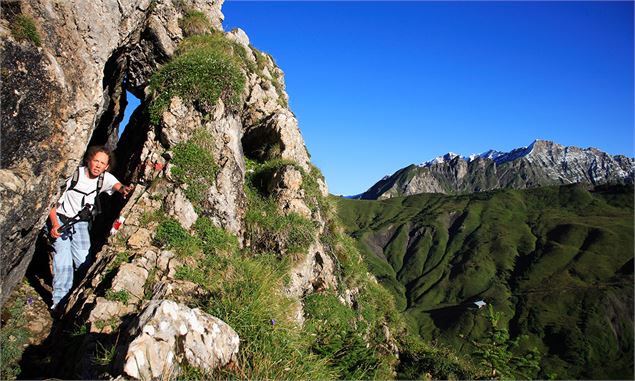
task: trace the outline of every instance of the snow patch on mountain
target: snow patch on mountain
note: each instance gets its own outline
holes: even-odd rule
[[[461,156],[457,154],[452,152],[449,152],[444,155],[440,156],[437,157],[432,160],[425,162],[419,165],[419,167],[429,167],[435,164],[440,164],[451,161],[452,160],[459,156]],[[463,159],[465,159],[464,156]]]
[[[451,152],[420,164],[419,167],[430,167],[437,164],[448,162],[458,157],[468,162],[471,162],[479,158],[494,160],[499,165],[506,162],[515,160],[528,155],[532,152],[534,145],[538,140],[536,140],[528,146],[515,149],[509,152],[504,152],[491,149],[485,152],[478,154],[472,154],[468,156],[464,156]]]

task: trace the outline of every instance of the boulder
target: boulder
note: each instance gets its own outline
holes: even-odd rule
[[[179,373],[180,367],[186,364],[200,369],[208,373],[235,360],[238,352],[240,339],[234,330],[224,322],[197,309],[191,309],[181,304],[168,300],[151,301],[144,312],[140,315],[139,322],[133,329],[137,336],[130,344],[125,357],[124,370],[125,375],[132,378],[144,380],[173,377]]]

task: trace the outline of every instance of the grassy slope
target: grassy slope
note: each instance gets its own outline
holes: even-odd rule
[[[590,192],[584,186],[574,185],[523,190],[504,190],[461,196],[448,196],[425,194],[379,201],[337,199],[339,212],[349,234],[356,238],[373,272],[395,294],[398,306],[424,339],[436,338],[466,353],[473,351],[467,339],[480,337],[486,328],[484,313],[468,308],[472,301],[483,298],[504,314],[513,335],[529,335],[525,345],[536,346],[543,354],[542,377],[554,374],[560,378],[633,378],[633,187],[603,187]]]

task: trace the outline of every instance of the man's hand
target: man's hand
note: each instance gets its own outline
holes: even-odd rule
[[[122,185],[119,189],[119,191],[126,200],[130,194],[134,189],[134,186],[130,185],[131,186],[126,186]]]
[[[56,224],[52,226],[50,230],[50,236],[55,239],[59,238],[61,235],[60,231],[59,233],[59,228],[62,227],[58,224]]]

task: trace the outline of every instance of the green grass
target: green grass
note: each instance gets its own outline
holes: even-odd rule
[[[421,195],[378,201],[336,199],[338,211],[350,235],[354,237],[371,270],[395,296],[397,303],[414,330],[426,339],[433,338],[453,348],[463,348],[467,339],[477,339],[486,335],[487,321],[484,314],[467,308],[471,300],[483,298],[494,305],[514,336],[527,334],[530,342],[543,353],[541,378],[553,375],[564,378],[633,378],[632,314],[633,274],[633,187],[602,187],[590,192],[584,186],[573,185],[524,190],[504,190],[459,196]],[[564,340],[570,342],[570,347],[558,344]],[[563,336],[562,340],[549,339],[554,336]]]
[[[172,170],[172,174],[177,182],[186,185],[185,194],[195,207],[200,209],[201,203],[205,200],[207,191],[215,182],[216,174],[218,169],[211,152],[213,144],[212,136],[207,132],[199,129],[190,140],[177,144],[173,149],[174,156],[170,162],[175,166]]]
[[[122,290],[118,291],[108,290],[105,295],[105,299],[112,301],[118,301],[124,304],[128,304],[128,302],[130,298],[130,294],[126,290]]]
[[[16,379],[21,370],[19,363],[24,349],[24,345],[28,343],[29,333],[25,327],[27,323],[24,314],[24,303],[23,299],[19,298],[14,301],[3,306],[2,321],[2,326],[0,329],[0,378],[4,380]]]
[[[11,21],[10,28],[12,36],[18,41],[31,41],[34,45],[39,46],[41,45],[41,38],[37,30],[34,20],[29,15],[19,14]]]
[[[311,351],[317,354],[321,357],[328,358],[332,367],[337,370],[340,379],[375,379],[380,371],[379,367],[383,365],[381,355],[376,352],[377,348],[373,346],[368,346],[364,338],[365,329],[368,325],[358,320],[355,311],[340,302],[337,295],[331,292],[311,294],[305,299],[306,329],[309,334],[317,338],[311,345]]]
[[[198,240],[190,235],[188,231],[180,225],[180,224],[176,219],[166,217],[157,227],[155,238],[155,244],[160,247],[164,247],[168,249],[172,249],[181,257],[194,255],[201,249]]]
[[[211,24],[208,18],[203,12],[195,10],[189,10],[182,19],[179,20],[179,25],[183,31],[186,37],[196,35],[200,35],[211,32]]]
[[[116,353],[116,345],[112,344],[113,345],[105,345],[98,341],[97,340],[96,348],[96,352],[94,360],[97,365],[105,366],[111,364],[115,357]]]
[[[400,354],[400,362],[396,369],[397,375],[396,379],[405,380],[437,379],[454,380],[486,379],[488,375],[481,368],[457,355],[455,351],[439,345],[434,346],[413,335],[403,337],[402,350]]]
[[[225,104],[230,107],[237,107],[245,84],[245,79],[240,68],[244,65],[240,57],[234,51],[227,48],[231,43],[217,34],[206,36],[193,36],[184,40],[181,47],[173,58],[153,75],[150,80],[150,89],[154,92],[155,96],[150,106],[150,118],[152,123],[156,125],[160,122],[162,114],[173,97],[178,96],[185,101],[195,105],[204,110],[208,110],[216,104],[218,99],[222,99]]]
[[[251,171],[246,179],[246,192],[248,200],[248,207],[245,217],[247,232],[246,236],[252,249],[257,252],[277,252],[283,255],[291,255],[305,253],[311,243],[315,240],[317,228],[312,221],[296,213],[284,214],[278,210],[276,202],[267,192],[268,183],[275,172],[285,166],[291,166],[298,169],[297,164],[284,160],[273,160],[260,164],[252,161],[248,163]],[[317,205],[318,201],[310,198],[307,204],[312,205]],[[303,187],[306,183],[306,175],[303,170]]]
[[[385,326],[396,332],[404,326],[388,292],[368,278],[368,271],[352,240],[344,234],[338,222],[332,219],[327,220],[328,231],[322,237],[328,254],[334,258],[338,268],[337,274],[340,280],[338,289],[308,296],[303,302],[305,323],[302,327],[296,320],[298,300],[287,297],[282,291],[289,280],[289,273],[297,258],[306,255],[308,247],[317,237],[317,226],[310,220],[293,213],[285,215],[278,211],[276,201],[266,193],[266,181],[276,171],[288,165],[298,168],[296,164],[282,161],[259,163],[248,161],[249,174],[245,182],[248,200],[245,222],[245,239],[250,244],[241,249],[235,236],[216,226],[208,218],[200,217],[189,232],[175,220],[164,215],[157,216],[156,244],[176,251],[183,260],[176,272],[176,278],[193,282],[205,290],[206,298],[194,297],[184,301],[190,306],[200,308],[224,321],[237,331],[242,341],[236,365],[209,373],[188,366],[181,376],[191,379],[344,379],[390,378],[397,359],[388,351],[389,343],[384,333]],[[314,170],[308,174],[302,171],[305,195],[313,199],[313,209],[333,219],[329,200],[318,200],[317,177],[320,171]],[[353,287],[358,292],[355,307],[342,304],[338,297]]]

